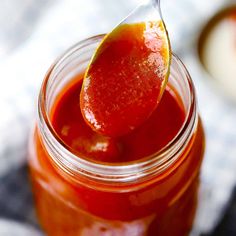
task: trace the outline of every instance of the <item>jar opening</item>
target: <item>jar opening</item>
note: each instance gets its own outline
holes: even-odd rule
[[[56,95],[66,83],[67,79],[73,78],[74,75],[84,71],[95,49],[105,35],[99,35],[80,42],[71,48],[61,57],[54,63],[47,73],[40,92],[38,106],[39,129],[42,137],[42,140],[50,156],[55,164],[66,173],[73,177],[79,174],[97,180],[101,180],[111,182],[118,181],[125,183],[149,176],[155,175],[163,171],[176,161],[184,148],[188,143],[192,135],[197,123],[197,118],[195,93],[192,81],[185,67],[175,54],[172,58],[171,70],[169,82],[177,91],[181,98],[185,111],[185,120],[181,128],[174,138],[164,147],[160,151],[137,161],[114,163],[107,163],[89,160],[78,156],[72,153],[71,148],[64,143],[55,131],[50,120],[49,112],[53,104]]]

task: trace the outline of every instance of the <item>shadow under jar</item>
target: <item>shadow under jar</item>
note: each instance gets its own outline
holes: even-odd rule
[[[183,111],[184,116],[182,125],[178,129],[176,133],[163,147],[159,147],[155,153],[125,162],[109,162],[102,160],[97,160],[82,154],[77,153],[73,148],[65,142],[53,125],[53,112],[59,101],[65,95],[65,91],[80,80],[96,47],[104,36],[100,35],[84,40],[67,51],[49,70],[44,81],[39,95],[38,112],[38,118],[29,145],[29,163],[36,208],[40,224],[47,234],[55,236],[66,235],[97,236],[101,235],[124,236],[139,236],[143,235],[154,236],[179,236],[188,235],[192,226],[197,205],[197,197],[199,182],[199,175],[204,149],[204,135],[201,121],[197,112],[195,93],[191,78],[183,65],[177,57],[173,55],[170,75],[167,87]],[[172,114],[173,121],[177,118]],[[149,146],[149,140],[145,145]]]

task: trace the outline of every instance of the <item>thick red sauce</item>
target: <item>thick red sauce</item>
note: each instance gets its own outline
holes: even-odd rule
[[[99,236],[103,235],[122,236],[184,236],[188,234],[192,226],[197,201],[198,177],[204,150],[204,138],[201,123],[195,116],[197,124],[188,140],[178,153],[173,154],[175,158],[172,163],[163,163],[162,168],[151,175],[147,173],[144,178],[137,169],[137,181],[128,181],[124,183],[117,181],[112,182],[96,180],[71,169],[70,162],[64,170],[60,165],[58,153],[50,152],[44,137],[41,133],[41,129],[36,128],[30,149],[30,167],[37,211],[41,225],[49,236]],[[123,135],[109,137],[93,131],[91,127],[87,124],[81,112],[80,92],[82,84],[83,75],[77,75],[71,84],[67,85],[59,94],[49,114],[52,125],[61,141],[67,145],[68,149],[79,157],[101,162],[107,166],[120,162],[124,165],[130,161],[139,161],[143,158],[156,153],[171,141],[181,129],[186,115],[177,93],[171,86],[167,85],[161,100],[157,107],[130,132]],[[115,135],[123,125],[115,126],[113,122],[109,129]],[[138,114],[131,109],[130,116]],[[55,146],[56,151],[62,148]],[[100,105],[95,102],[93,105]],[[113,128],[117,129],[115,133]]]
[[[98,161],[113,162],[126,162],[140,159],[141,158],[155,153],[165,146],[169,141],[173,139],[183,124],[185,115],[177,96],[173,90],[169,87],[166,88],[162,99],[159,105],[150,117],[144,123],[129,134],[116,138],[112,138],[95,132],[88,126],[84,120],[80,110],[80,101],[78,96],[81,86],[82,77],[78,76],[77,82],[61,93],[55,104],[52,114],[52,124],[57,133],[64,142],[72,149],[75,154]]]
[[[85,120],[92,129],[99,133],[114,137],[120,136],[130,132],[136,128],[145,121],[150,116],[157,106],[161,98],[168,77],[170,57],[169,46],[168,41],[162,21],[150,22],[120,25],[105,37],[102,43],[98,48],[87,70],[83,83],[80,99],[81,110]]]
[[[198,184],[198,176],[204,151],[204,139],[201,123],[199,121],[190,141],[181,153],[177,160],[164,171],[148,180],[137,183],[133,181],[124,186],[117,183],[107,185],[98,181],[93,181],[76,174],[76,182],[72,181],[52,160],[42,140],[40,132],[36,128],[30,155],[30,167],[37,211],[41,225],[48,235],[67,236],[96,236],[101,235],[128,236],[132,235],[139,236],[183,236],[187,235],[191,228],[196,207]],[[115,139],[110,138],[97,134],[88,127],[82,117],[79,107],[79,98],[78,93],[81,86],[81,80],[82,76],[78,76],[77,82],[65,88],[57,98],[51,114],[52,123],[60,138],[67,144],[69,149],[81,157],[108,162],[116,162],[136,160],[160,150],[164,146],[175,136],[183,123],[185,115],[178,97],[171,88],[167,86],[162,99],[159,105],[153,114],[144,124],[128,135]]]

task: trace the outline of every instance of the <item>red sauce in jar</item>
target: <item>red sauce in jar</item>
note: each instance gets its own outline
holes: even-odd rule
[[[117,236],[183,236],[188,234],[192,226],[197,202],[198,178],[204,150],[204,138],[202,126],[197,113],[193,113],[195,124],[185,143],[171,157],[172,162],[167,161],[160,166],[165,168],[148,175],[143,178],[139,176],[139,170],[137,170],[137,180],[124,183],[116,182],[108,183],[90,178],[70,169],[70,161],[66,169],[62,168],[57,158],[61,155],[57,152],[61,147],[52,151],[51,146],[53,142],[50,136],[44,137],[49,134],[44,132],[44,125],[41,120],[35,130],[34,136],[30,145],[30,168],[37,212],[41,224],[48,236],[104,236],[108,235]],[[125,168],[130,162],[137,163],[152,157],[170,142],[180,131],[183,124],[186,120],[186,115],[179,95],[172,86],[167,85],[160,103],[150,117],[132,132],[125,135],[113,138],[94,132],[85,122],[81,114],[79,96],[83,75],[77,75],[72,82],[66,86],[57,96],[52,107],[49,111],[50,124],[46,124],[52,129],[50,132],[60,140],[57,144],[63,144],[67,151],[75,154],[75,158],[83,158],[92,162],[102,163],[106,166],[119,165]]]
[[[127,162],[136,160],[154,154],[171,141],[180,129],[184,122],[185,114],[177,94],[169,87],[167,87],[160,103],[149,119],[145,121],[142,125],[137,128],[132,132],[118,138],[109,137],[95,132],[87,125],[82,116],[80,109],[80,102],[78,94],[81,88],[81,84],[83,76],[78,76],[75,83],[61,93],[56,102],[51,116],[52,124],[57,133],[66,145],[68,145],[76,155],[85,157],[96,161],[115,162]]]

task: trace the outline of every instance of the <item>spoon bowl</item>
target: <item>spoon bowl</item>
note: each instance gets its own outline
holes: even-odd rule
[[[146,121],[156,108],[161,98],[168,79],[171,56],[169,39],[161,14],[159,1],[149,0],[138,7],[129,15],[116,27],[112,31],[106,35],[94,54],[85,73],[80,96],[80,105],[82,114],[85,120],[90,127],[97,132],[105,135],[117,137],[130,132]]]

